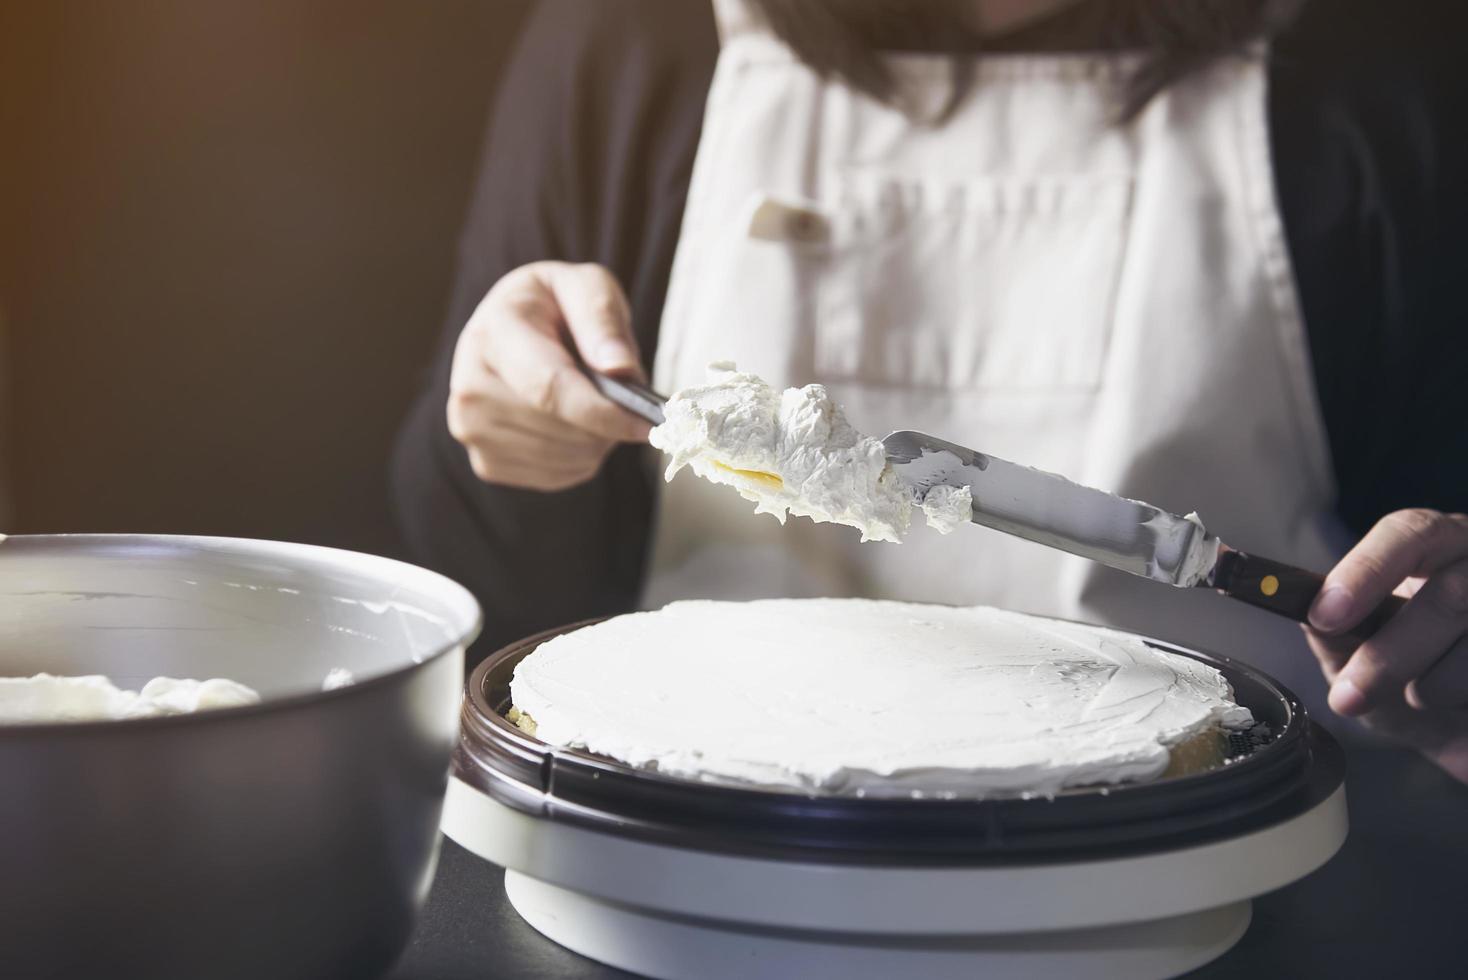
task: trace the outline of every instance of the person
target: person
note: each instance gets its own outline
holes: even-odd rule
[[[488,648],[548,627],[691,596],[854,595],[992,605],[1116,625],[1252,661],[1295,688],[1318,717],[1333,712],[1410,743],[1459,779],[1468,780],[1468,447],[1464,289],[1468,142],[1450,107],[1464,72],[1436,6],[1266,0],[996,0],[919,4],[880,0],[540,2],[500,88],[461,253],[442,353],[400,437],[393,470],[397,511],[415,558],[468,584],[485,608]],[[601,397],[579,371],[573,353],[592,367],[674,390],[699,381],[708,362],[730,360],[780,386],[823,382],[864,432],[910,427],[1202,519],[1231,545],[1330,573],[1305,629],[1200,590],[1171,590],[988,530],[916,531],[901,545],[858,544],[850,529],[756,516],[737,495],[686,475],[661,488],[645,424]],[[1392,591],[1412,599],[1367,643],[1347,631]]]

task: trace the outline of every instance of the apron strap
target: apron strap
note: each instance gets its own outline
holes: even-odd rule
[[[720,42],[725,45],[735,36],[769,33],[762,15],[748,0],[712,0]]]

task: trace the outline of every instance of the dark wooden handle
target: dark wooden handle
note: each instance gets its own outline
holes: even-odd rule
[[[1219,591],[1230,597],[1299,622],[1308,622],[1308,613],[1324,582],[1324,575],[1268,559],[1233,550],[1224,550],[1220,556],[1214,582]],[[1406,600],[1398,596],[1390,596],[1345,635],[1363,641],[1373,634],[1405,604]]]

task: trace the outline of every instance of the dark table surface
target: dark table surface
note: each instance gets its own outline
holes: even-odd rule
[[[1347,790],[1351,825],[1346,845],[1327,865],[1297,883],[1255,900],[1253,921],[1242,941],[1223,957],[1188,976],[1197,980],[1237,977],[1265,980],[1276,978],[1399,978],[1468,977],[1468,790],[1413,753],[1388,747],[1348,746]],[[412,943],[389,980],[451,980],[492,977],[594,980],[630,976],[562,949],[524,924],[505,899],[502,871],[445,839],[436,879]]]

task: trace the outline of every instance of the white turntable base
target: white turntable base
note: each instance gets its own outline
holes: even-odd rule
[[[1157,922],[1081,930],[985,936],[923,937],[852,935],[795,930],[739,930],[731,924],[661,916],[548,885],[513,871],[506,871],[505,889],[514,908],[530,925],[562,946],[604,963],[660,980],[746,980],[750,978],[849,978],[853,980],[888,980],[893,977],[948,978],[1133,978],[1174,976],[1207,962],[1231,947],[1243,935],[1251,916],[1249,901]]]
[[[445,804],[443,830],[457,844],[506,868],[506,892],[519,914],[546,937],[590,958],[659,980],[742,980],[749,977],[860,980],[898,976],[933,978],[1164,978],[1184,973],[1222,954],[1240,938],[1250,921],[1250,898],[1298,879],[1324,863],[1341,845],[1347,832],[1344,788],[1297,817],[1253,833],[1180,850],[1068,864],[954,868],[811,864],[736,856],[647,843],[537,818],[507,807],[454,777]]]

